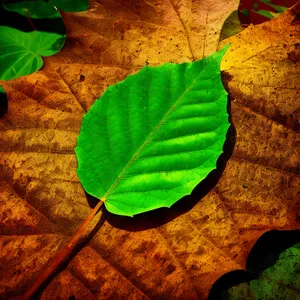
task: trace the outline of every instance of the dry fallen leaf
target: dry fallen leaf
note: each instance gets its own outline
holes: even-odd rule
[[[0,299],[18,298],[38,276],[47,262],[69,239],[91,210],[75,172],[77,164],[74,149],[83,114],[108,85],[112,85],[146,64],[156,65],[167,61],[180,62],[202,58],[231,41],[231,46],[223,60],[224,81],[230,95],[232,120],[236,130],[229,135],[225,158],[220,162],[221,170],[233,147],[233,152],[217,185],[212,189],[220,172],[215,172],[198,188],[194,198],[180,201],[170,209],[163,209],[133,218],[115,216],[106,212],[99,214],[100,220],[88,241],[80,246],[69,262],[41,293],[41,299],[107,299],[147,299],[151,298],[174,299],[205,299],[211,286],[218,277],[231,270],[245,267],[245,261],[250,248],[262,233],[271,229],[299,229],[300,140],[299,61],[300,16],[299,9],[294,8],[270,22],[248,28],[218,45],[218,36],[223,21],[238,4],[234,1],[214,1],[205,8],[197,2],[181,1],[128,1],[119,3],[108,0],[91,3],[90,11],[63,16],[70,34],[66,46],[58,55],[45,59],[45,66],[38,73],[12,81],[1,82],[9,97],[9,110],[7,115],[0,119],[0,206]]]

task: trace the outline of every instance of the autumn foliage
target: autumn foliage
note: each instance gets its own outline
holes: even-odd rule
[[[108,86],[115,84],[147,64],[154,66],[170,61],[178,63],[200,59],[231,43],[221,65],[223,83],[229,94],[231,123],[224,152],[218,163],[218,168],[188,198],[182,199],[169,209],[161,209],[132,218],[116,216],[102,209],[89,227],[89,231],[68,261],[52,277],[50,282],[40,291],[40,299],[122,299],[205,299],[213,283],[223,274],[233,269],[244,269],[247,256],[255,241],[265,232],[271,229],[299,229],[300,199],[299,195],[300,175],[300,123],[299,74],[300,7],[296,6],[274,19],[260,25],[250,26],[238,34],[222,41],[218,38],[224,21],[238,5],[237,1],[208,1],[200,5],[198,1],[107,1],[90,1],[89,11],[78,13],[64,13],[63,18],[67,28],[67,39],[64,48],[54,56],[45,58],[43,68],[34,74],[9,81],[1,81],[1,85],[8,95],[9,103],[8,113],[0,119],[0,299],[15,299],[23,294],[39,275],[49,260],[63,247],[90,212],[94,200],[85,194],[76,174],[77,163],[74,151],[83,115]]]

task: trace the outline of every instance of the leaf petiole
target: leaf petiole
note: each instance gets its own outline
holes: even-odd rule
[[[61,263],[67,259],[84,234],[88,226],[101,207],[104,202],[100,200],[87,217],[80,227],[75,233],[68,243],[57,253],[45,268],[41,275],[37,279],[28,290],[21,300],[29,300],[40,287],[51,275]]]
[[[34,31],[35,29],[36,31],[36,28],[33,23],[31,19],[29,14],[28,9],[24,9],[27,19]]]

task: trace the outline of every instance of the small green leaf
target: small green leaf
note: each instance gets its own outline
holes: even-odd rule
[[[52,0],[48,1],[44,0],[33,0],[21,1],[13,2],[9,0],[5,0],[2,6],[7,10],[19,13],[24,16],[28,16],[31,18],[54,18],[61,17],[57,9],[67,12],[78,12],[83,11],[88,9],[88,0]]]
[[[84,11],[88,9],[88,0],[50,0],[49,3],[61,10],[67,12],[79,12]]]
[[[228,294],[230,300],[247,299],[266,299],[270,300],[275,299],[300,299],[300,243],[298,243],[283,251],[280,255],[276,263],[271,267],[262,272],[257,280],[252,280],[248,283],[242,283],[229,289]]]
[[[262,3],[271,7],[275,10],[276,10],[277,13],[281,13],[285,12],[288,8],[289,7],[279,6],[281,5],[276,5],[271,3],[271,0],[261,0]]]
[[[16,12],[26,17],[28,17],[32,19],[53,18],[61,18],[61,16],[59,12],[55,9],[53,5],[49,3],[42,0],[37,0],[39,1],[34,0],[36,1],[25,1],[15,2],[5,1],[2,5],[5,9],[12,12]]]
[[[158,67],[145,67],[136,74],[129,76],[123,81],[108,88],[101,98],[97,99],[89,111],[84,117],[77,145],[75,149],[78,161],[78,175],[87,193],[103,200],[108,211],[121,215],[131,216],[161,207],[169,207],[185,195],[190,194],[197,184],[216,168],[216,162],[222,151],[229,125],[227,110],[227,93],[223,87],[220,74],[220,62],[229,45],[203,60],[190,63],[176,64],[167,63]]]
[[[288,8],[288,7],[281,6],[277,5],[271,3],[271,0],[261,0],[262,3],[269,6],[273,9],[275,10],[275,12],[267,10],[256,10],[252,9],[252,11],[258,14],[267,18],[271,19],[278,16],[281,13],[285,12]],[[254,6],[256,9],[257,7],[256,5],[256,7]]]
[[[65,35],[53,33],[35,31],[29,32],[24,32],[5,26],[0,26],[0,63],[1,67],[0,72],[0,79],[7,80],[30,74],[40,69],[43,63],[41,56],[50,56],[56,54],[63,46],[65,39]]]
[[[277,16],[278,16],[278,14],[270,11],[264,10],[256,10],[258,11],[252,10],[254,12],[258,14],[267,18],[271,19]]]

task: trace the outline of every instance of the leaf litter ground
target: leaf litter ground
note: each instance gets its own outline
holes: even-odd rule
[[[144,299],[157,297],[205,299],[213,282],[221,275],[233,269],[243,268],[250,248],[262,233],[273,228],[282,229],[299,228],[299,128],[299,68],[297,43],[299,39],[299,13],[295,8],[275,19],[262,25],[250,27],[238,35],[223,42],[220,47],[231,41],[231,46],[221,65],[230,96],[232,121],[236,129],[236,140],[233,153],[217,185],[190,209],[183,205],[128,223],[128,219],[105,214],[105,220],[91,240],[80,248],[66,268],[55,277],[41,294],[41,299],[77,297],[87,299],[106,297]],[[69,37],[65,48],[57,55],[46,59],[44,68],[35,74],[15,80],[1,83],[9,98],[9,112],[0,120],[1,210],[1,242],[0,297],[8,299],[22,294],[37,277],[48,260],[60,249],[90,212],[85,196],[76,174],[77,165],[74,150],[83,114],[108,86],[120,81],[146,64],[155,65],[170,61],[178,63],[198,59],[216,50],[218,41],[210,52],[211,41],[203,43],[202,37],[216,36],[211,30],[206,30],[205,19],[217,20],[218,13],[224,17],[225,3],[211,4],[205,14],[207,18],[199,17],[200,10],[191,10],[185,2],[165,2],[160,6],[152,7],[143,2],[136,8],[132,2],[128,7],[116,2],[113,6],[93,2],[88,12],[64,15]],[[197,33],[199,26],[204,29]]]

